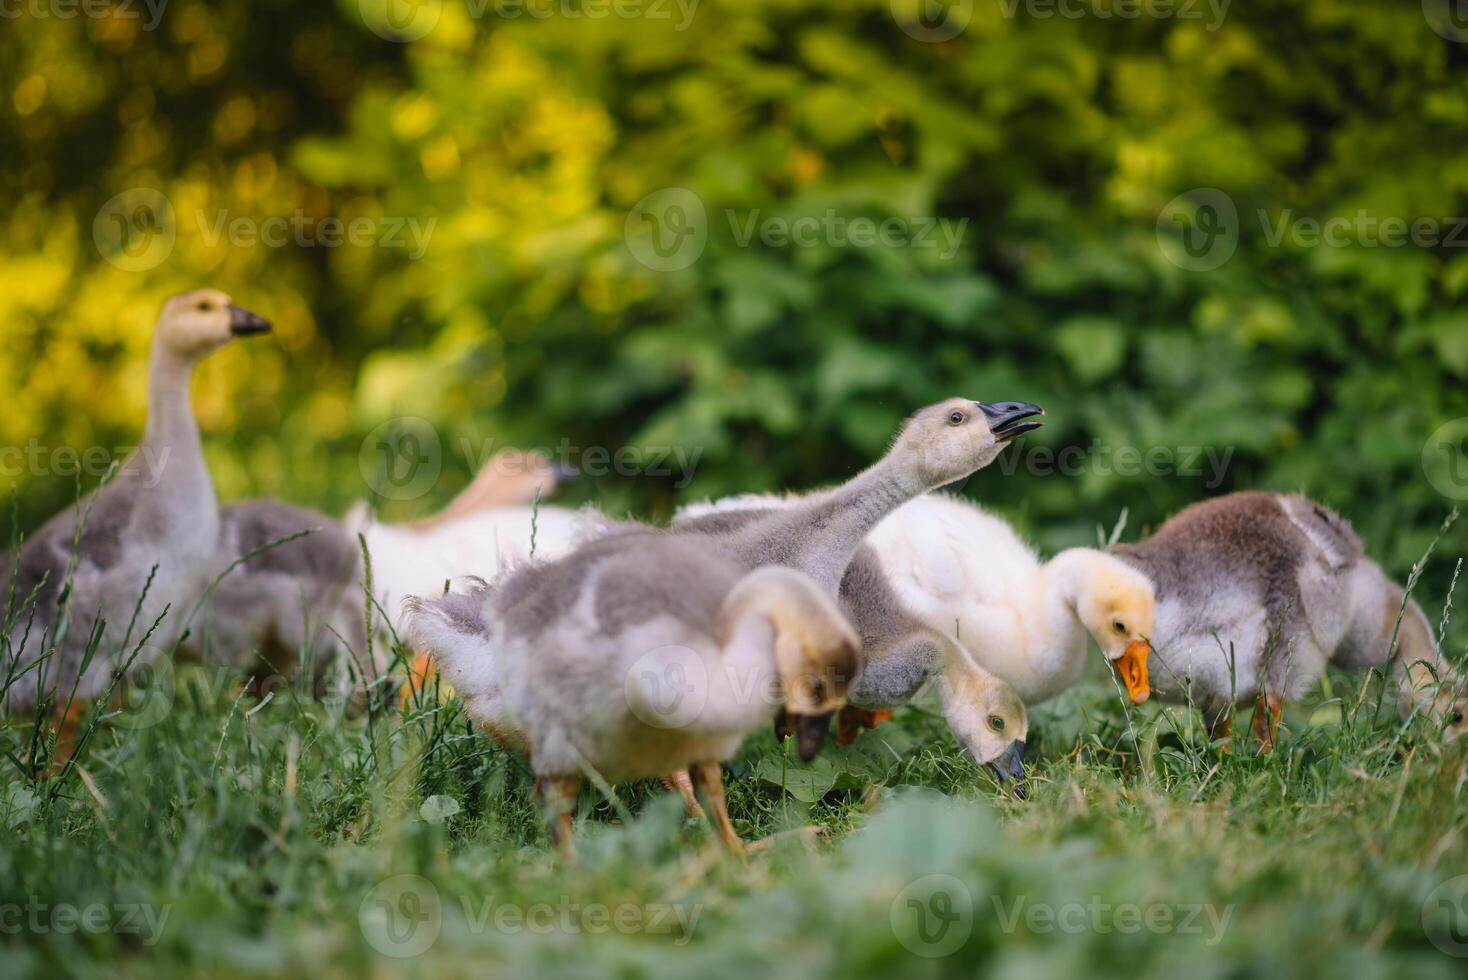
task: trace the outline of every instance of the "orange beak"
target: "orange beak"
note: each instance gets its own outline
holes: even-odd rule
[[[1121,656],[1114,663],[1132,701],[1136,704],[1144,703],[1151,697],[1148,676],[1148,657],[1150,650],[1150,644],[1144,641],[1136,641],[1129,644]]]

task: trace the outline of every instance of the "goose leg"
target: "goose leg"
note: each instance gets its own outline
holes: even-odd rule
[[[693,782],[688,770],[681,769],[659,778],[665,789],[677,792],[682,799],[684,804],[686,817],[696,819],[703,819],[704,811],[697,799]]]
[[[1282,712],[1282,699],[1276,695],[1261,692],[1256,700],[1253,724],[1255,734],[1261,754],[1271,752],[1272,750]]]
[[[838,715],[837,730],[837,741],[839,745],[848,745],[855,741],[861,729],[875,729],[881,722],[892,719],[893,711],[884,709],[870,710],[848,705],[841,707]]]
[[[742,858],[745,853],[745,845],[737,833],[728,814],[721,765],[717,762],[696,763],[692,768],[693,775],[703,788],[713,815],[715,826],[724,845],[733,853]]]
[[[580,777],[560,777],[544,776],[536,778],[535,784],[548,822],[550,837],[563,859],[570,861],[575,859],[575,849],[572,834],[572,815],[580,785]]]
[[[432,662],[425,650],[417,650],[409,668],[406,682],[399,691],[401,706],[405,707],[415,700],[415,696],[422,697],[435,672]]]

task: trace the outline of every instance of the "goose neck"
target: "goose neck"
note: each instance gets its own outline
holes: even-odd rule
[[[889,458],[885,458],[844,484],[794,508],[791,517],[808,538],[804,549],[810,558],[801,567],[826,589],[834,592],[857,549],[870,531],[901,506],[928,489]]]
[[[197,427],[190,402],[190,386],[194,362],[160,344],[155,344],[150,357],[149,372],[147,423],[144,435],[144,443],[154,446],[165,446],[175,451],[197,447],[199,439]]]

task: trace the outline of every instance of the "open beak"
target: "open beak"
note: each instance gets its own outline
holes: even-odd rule
[[[1150,691],[1148,675],[1148,658],[1151,648],[1148,642],[1139,640],[1129,644],[1121,656],[1114,661],[1117,671],[1126,687],[1128,695],[1135,705],[1144,703],[1150,698]]]
[[[824,743],[834,711],[818,715],[793,715],[789,716],[793,721],[793,730],[796,740],[797,754],[801,761],[810,762],[818,755]]]
[[[1000,756],[984,764],[996,777],[1002,785],[1013,782],[1012,791],[1018,799],[1026,798],[1025,773],[1023,763],[1024,741],[1017,740],[1010,743]]]
[[[232,304],[228,308],[230,319],[230,332],[236,337],[262,334],[270,332],[272,328],[270,322],[257,314]]]
[[[1021,402],[1000,402],[998,403],[976,403],[977,407],[987,417],[993,435],[999,442],[1008,442],[1020,435],[1041,427],[1042,423],[1035,419],[1044,415],[1044,410],[1037,405]]]

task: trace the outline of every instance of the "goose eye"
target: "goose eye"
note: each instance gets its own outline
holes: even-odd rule
[[[962,411],[954,410],[948,417],[949,424],[958,425],[963,423],[966,417]]]
[[[989,724],[994,731],[998,732],[1002,732],[1005,726],[1004,719],[997,715],[991,715],[988,720]]]
[[[1448,716],[1448,724],[1455,725],[1461,723],[1463,715],[1461,710],[1455,710]]]
[[[1125,624],[1119,620],[1114,620],[1112,624],[1113,629],[1118,633],[1125,633],[1126,629]]]
[[[199,301],[196,306],[196,309],[201,312],[208,312],[211,308],[209,301]]]

